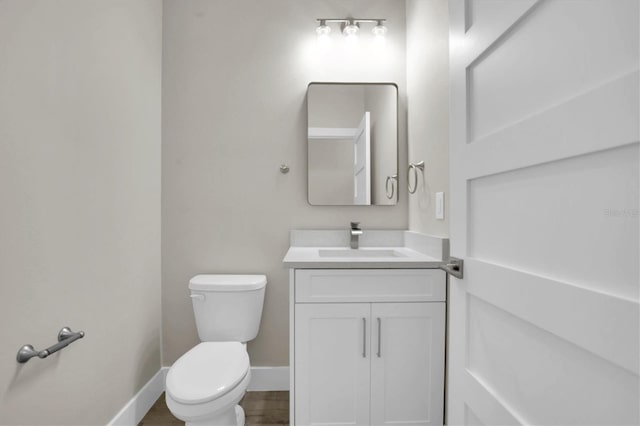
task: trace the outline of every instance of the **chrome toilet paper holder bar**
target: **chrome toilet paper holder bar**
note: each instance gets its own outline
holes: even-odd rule
[[[37,352],[32,345],[28,344],[21,347],[18,352],[16,358],[18,363],[25,363],[35,356],[43,359],[56,352],[66,347],[77,340],[83,338],[85,334],[84,331],[74,332],[68,327],[63,327],[58,334],[58,343],[55,344],[46,349]]]

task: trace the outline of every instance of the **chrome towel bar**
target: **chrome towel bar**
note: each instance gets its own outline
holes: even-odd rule
[[[79,339],[84,337],[84,331],[74,332],[68,327],[63,327],[58,334],[58,342],[48,348],[41,351],[36,351],[33,346],[29,344],[21,347],[18,352],[16,358],[18,363],[25,363],[34,357],[45,358],[54,353],[64,348]]]

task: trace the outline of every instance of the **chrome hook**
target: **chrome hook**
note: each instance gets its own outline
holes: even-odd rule
[[[396,184],[398,179],[398,176],[399,175],[395,174],[391,176],[387,176],[385,184],[385,194],[388,199],[392,199],[394,197],[395,189]],[[390,181],[391,182],[391,186],[389,186]]]
[[[417,190],[418,184],[418,173],[417,169],[420,169],[423,173],[425,168],[424,161],[421,161],[417,163],[409,163],[407,174],[407,180],[408,190],[410,194],[414,194]],[[411,171],[413,170],[414,179],[414,184],[412,189],[411,180]]]

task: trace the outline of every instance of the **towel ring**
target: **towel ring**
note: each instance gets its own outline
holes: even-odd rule
[[[395,183],[393,182],[396,182],[398,178],[397,174],[391,176],[387,176],[385,186],[385,194],[388,199],[392,199],[394,197],[395,189]],[[391,186],[389,186],[390,181],[391,182]]]
[[[408,190],[410,194],[414,194],[416,192],[418,185],[418,173],[417,168],[424,172],[424,161],[421,161],[417,163],[409,163],[407,174],[407,180]],[[411,181],[411,173],[412,169],[414,178],[413,179],[414,183],[412,188]]]

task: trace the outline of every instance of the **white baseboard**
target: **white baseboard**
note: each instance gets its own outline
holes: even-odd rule
[[[251,367],[251,380],[247,391],[285,391],[289,390],[289,366],[277,367],[258,367]]]
[[[106,426],[134,426],[138,424],[165,390],[165,380],[169,367],[162,367],[124,407],[120,411]],[[248,391],[285,391],[289,390],[289,366],[283,367],[251,367],[252,378],[248,387]]]
[[[134,426],[138,424],[165,390],[165,378],[169,367],[162,367],[143,387],[114,417],[106,426]]]

